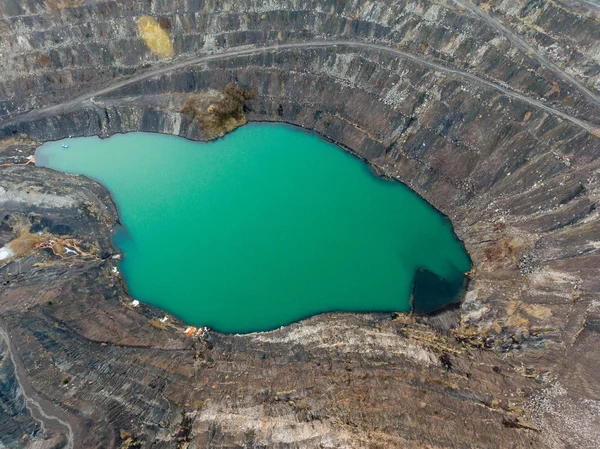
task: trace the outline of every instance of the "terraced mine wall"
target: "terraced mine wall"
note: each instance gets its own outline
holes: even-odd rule
[[[12,240],[24,223],[43,218],[69,226],[69,234],[97,250],[98,258],[59,260],[50,253],[35,251],[0,268],[4,289],[0,303],[14,344],[37,391],[67,410],[81,446],[135,444],[171,447],[174,443],[210,446],[357,447],[376,440],[384,447],[415,444],[502,447],[563,447],[566,442],[592,448],[598,438],[598,362],[600,231],[597,208],[599,167],[598,42],[597,8],[564,3],[520,4],[510,11],[497,2],[479,9],[502,25],[467,10],[462,2],[209,2],[74,2],[67,7],[35,2],[3,2],[0,50],[8,62],[1,79],[0,158],[7,163],[31,153],[38,141],[83,135],[105,135],[142,130],[205,140],[200,126],[179,112],[188,94],[222,91],[229,82],[256,91],[256,98],[245,103],[245,117],[252,121],[283,121],[313,130],[367,161],[377,173],[406,183],[451,219],[475,264],[461,310],[439,317],[327,314],[267,334],[228,336],[212,333],[201,340],[184,338],[182,322],[156,327],[157,309],[133,309],[122,285],[113,277],[109,228],[119,220],[109,197],[101,187],[84,179],[30,167],[2,167],[2,244]],[[175,60],[158,59],[138,34],[137,19],[145,15],[156,17],[173,39]],[[194,61],[204,55],[252,49],[250,53]],[[577,23],[577,32],[567,33],[565,23]],[[562,56],[548,64],[553,47]],[[327,40],[339,42],[324,47],[313,45]],[[57,389],[64,376],[73,380]],[[40,353],[36,363],[27,355]]]

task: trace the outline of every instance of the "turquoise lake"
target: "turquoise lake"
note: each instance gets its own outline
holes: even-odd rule
[[[287,125],[249,124],[210,144],[193,142],[177,137],[145,133],[121,134],[103,140],[97,137],[67,139],[42,145],[36,153],[37,165],[89,176],[99,181],[112,192],[125,230],[115,234],[114,244],[124,255],[120,268],[132,297],[168,311],[190,325],[208,326],[221,332],[236,333],[269,330],[320,313],[334,311],[409,311],[415,282],[415,309],[428,312],[458,299],[464,283],[464,273],[470,269],[470,259],[454,233],[449,221],[404,185],[376,177],[365,163],[317,136]]]

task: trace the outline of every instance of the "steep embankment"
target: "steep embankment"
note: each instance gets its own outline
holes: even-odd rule
[[[136,441],[172,447],[174,440],[201,445],[361,446],[372,440],[390,448],[402,445],[514,447],[562,447],[565,443],[593,448],[598,439],[598,363],[600,227],[597,211],[600,144],[598,94],[598,19],[594,7],[556,2],[513,6],[457,2],[202,2],[3,2],[0,51],[7,62],[0,79],[3,157],[28,155],[37,140],[138,130],[170,133],[203,140],[201,126],[178,112],[188,94],[236,83],[258,93],[244,108],[248,120],[284,121],[313,129],[368,161],[377,171],[406,183],[451,218],[475,265],[472,280],[460,313],[460,327],[449,334],[435,329],[443,319],[422,325],[404,316],[392,321],[381,315],[325,315],[261,336],[224,336],[211,333],[207,339],[185,339],[181,327],[163,329],[148,320],[160,312],[127,308],[128,298],[110,272],[108,226],[115,222],[114,208],[102,188],[81,179],[29,167],[2,168],[2,244],[14,238],[27,220],[55,234],[64,229],[88,247],[98,247],[94,257],[64,260],[50,252],[34,251],[0,268],[5,283],[0,304],[34,387],[57,402],[76,419],[86,420],[82,442],[107,446]],[[138,18],[152,15],[172,39],[175,59],[159,59],[139,35]],[[56,388],[66,375],[72,379],[66,387]]]

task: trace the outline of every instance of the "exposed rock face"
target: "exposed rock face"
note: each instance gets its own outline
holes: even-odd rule
[[[0,426],[3,430],[2,441],[4,445],[9,447],[19,445],[24,435],[35,435],[39,430],[39,424],[34,421],[26,408],[22,392],[15,375],[14,365],[9,357],[5,341],[0,346],[0,390],[3,394],[0,398]]]
[[[599,442],[600,222],[597,211],[600,144],[599,10],[592,2],[400,2],[232,2],[74,2],[75,6],[34,1],[1,3],[0,52],[6,65],[0,74],[0,140],[3,163],[24,162],[39,141],[77,135],[103,135],[138,130],[169,133],[200,140],[207,138],[198,124],[179,113],[183,99],[191,93],[223,89],[231,82],[258,93],[244,108],[248,120],[285,121],[314,130],[364,159],[379,173],[403,181],[451,218],[475,265],[468,291],[458,313],[416,319],[403,316],[332,314],[315,317],[271,333],[242,336],[209,335],[201,339],[183,337],[184,325],[173,320],[163,329],[150,323],[162,312],[143,306],[135,309],[113,273],[109,230],[118,218],[106,190],[86,179],[32,167],[0,167],[0,247],[14,238],[27,222],[51,233],[53,225],[64,225],[88,255],[63,258],[39,248],[0,264],[2,324],[38,400],[69,426],[56,424],[44,438],[64,438],[76,447],[244,447],[597,447]],[[153,16],[173,39],[176,61],[158,60],[137,33],[139,16]],[[26,411],[16,403],[18,429],[25,435],[37,432]],[[339,45],[318,46],[324,39]]]

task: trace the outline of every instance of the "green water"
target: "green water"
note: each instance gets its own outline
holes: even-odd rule
[[[214,143],[198,143],[171,136],[142,133],[120,134],[104,140],[94,137],[46,143],[37,150],[37,164],[72,173],[82,173],[101,181],[113,194],[126,232],[119,232],[113,241],[125,255],[120,268],[133,298],[162,308],[193,325],[205,325],[223,332],[247,332],[273,329],[315,314],[331,311],[408,311],[416,268],[424,268],[434,275],[426,279],[427,287],[439,276],[454,288],[448,298],[435,298],[435,289],[424,288],[431,297],[418,298],[424,308],[454,299],[463,282],[463,273],[470,269],[470,261],[460,242],[454,236],[449,221],[400,183],[378,179],[363,162],[318,137],[286,125],[251,124],[241,128]]]

